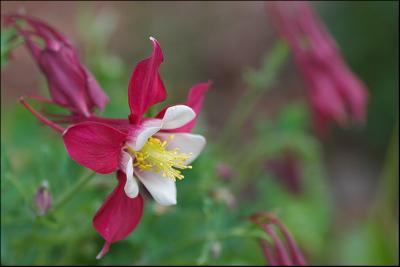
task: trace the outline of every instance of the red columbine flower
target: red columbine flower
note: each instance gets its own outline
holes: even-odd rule
[[[165,100],[166,92],[158,70],[164,58],[159,44],[154,38],[150,38],[153,45],[153,51],[150,57],[138,63],[131,77],[128,89],[128,96],[130,111],[129,120],[111,120],[98,117],[92,120],[72,125],[64,131],[63,136],[66,148],[71,158],[80,164],[98,173],[105,174],[118,171],[118,185],[96,214],[93,220],[94,227],[106,241],[104,246],[98,256],[99,259],[107,252],[110,244],[126,237],[136,226],[140,220],[143,209],[143,200],[139,192],[138,182],[142,183],[158,203],[162,205],[176,205],[176,190],[175,181],[185,178],[180,170],[191,169],[190,163],[199,155],[205,144],[205,138],[200,135],[190,134],[195,123],[196,115],[200,111],[204,95],[210,84],[206,83],[196,85],[190,90],[187,105],[178,105],[165,108],[154,118],[147,118],[143,117],[148,108],[155,104]]]
[[[274,214],[267,212],[262,213],[258,213],[251,216],[250,219],[255,223],[261,227],[272,240],[272,242],[269,242],[264,239],[259,240],[260,244],[268,264],[272,266],[303,266],[307,264],[302,253],[294,239],[287,229],[278,219]],[[272,226],[273,225],[277,226],[281,234],[284,238],[284,243]]]
[[[68,109],[74,114],[78,114],[88,118],[95,107],[102,110],[108,102],[108,98],[99,85],[93,76],[85,66],[80,63],[75,49],[71,44],[69,40],[56,30],[47,24],[35,18],[22,15],[8,15],[5,22],[15,26],[19,33],[25,40],[26,46],[30,52],[43,73],[46,77],[52,100],[39,97],[33,97],[39,100],[57,104]],[[42,41],[45,44],[41,46],[37,39]],[[21,22],[28,24],[26,25],[21,27]],[[31,29],[25,29],[29,25]]]
[[[326,132],[328,124],[332,121],[336,121],[343,124],[348,117],[352,117],[355,121],[360,122],[364,120],[367,102],[367,91],[364,85],[351,71],[347,66],[340,53],[339,48],[322,23],[313,12],[310,6],[305,2],[290,2],[272,1],[267,3],[267,11],[274,25],[278,30],[281,35],[289,44],[294,54],[295,60],[307,83],[309,99],[313,113],[316,130],[322,135]]]

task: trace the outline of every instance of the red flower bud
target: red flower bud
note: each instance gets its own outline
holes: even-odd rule
[[[81,64],[75,49],[68,40],[63,35],[47,24],[35,18],[23,15],[8,15],[6,18],[6,24],[15,26],[20,36],[24,38],[26,45],[42,72],[46,77],[52,100],[49,101],[67,108],[73,113],[89,117],[92,111],[96,107],[102,110],[108,102],[108,98],[102,90],[93,76],[86,67]],[[42,47],[36,40],[36,37],[45,43]],[[22,27],[20,21],[27,23]],[[29,25],[31,29],[25,29]]]
[[[301,172],[298,160],[295,154],[290,152],[286,152],[282,156],[271,159],[267,161],[266,166],[267,170],[273,174],[277,178],[278,182],[282,184],[287,190],[294,194],[300,194],[302,189],[302,181]]]
[[[49,210],[52,206],[52,198],[51,194],[49,190],[48,182],[44,181],[43,183],[38,189],[35,196],[35,204],[38,210],[38,215],[45,215]]]
[[[217,177],[224,181],[228,181],[232,179],[233,175],[233,171],[231,166],[227,164],[223,163],[218,163],[216,167],[216,169]]]

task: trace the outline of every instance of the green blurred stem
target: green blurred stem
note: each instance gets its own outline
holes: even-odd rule
[[[234,193],[240,191],[249,181],[253,181],[253,177],[257,177],[256,174],[260,171],[260,167],[265,167],[261,164],[267,160],[268,154],[265,150],[263,145],[256,139],[252,141],[245,149],[244,155],[247,157],[238,157],[234,158],[233,166],[236,166],[236,169],[238,172],[236,179],[233,179],[231,185],[231,189]]]
[[[266,58],[262,69],[256,72],[252,71],[246,73],[244,77],[248,86],[248,89],[232,112],[219,138],[219,142],[217,145],[217,151],[221,151],[234,142],[236,138],[240,137],[239,133],[241,129],[262,97],[263,93],[273,84],[283,65],[288,55],[289,50],[285,42],[281,41],[278,41]]]
[[[52,211],[56,211],[57,210],[63,206],[75,195],[87,184],[96,173],[94,172],[85,172],[72,187],[71,187],[62,195],[60,197],[56,202],[53,207]]]
[[[263,238],[263,239],[267,238],[266,234],[262,231],[258,229],[256,229],[234,228],[227,232],[215,233],[208,234],[196,237],[183,245],[176,248],[176,247],[172,246],[168,249],[164,250],[161,254],[151,258],[152,261],[165,257],[166,255],[171,256],[179,254],[193,246],[201,244],[205,242],[216,241],[221,241],[232,238]]]
[[[391,256],[398,264],[398,250],[399,246],[398,227],[398,217],[399,171],[399,146],[398,131],[399,123],[397,119],[392,136],[388,146],[382,171],[380,178],[379,190],[375,198],[369,218],[372,224],[371,227],[375,227],[379,231],[386,235],[385,244],[390,251]]]
[[[385,219],[383,218],[389,219],[393,217],[396,210],[395,206],[398,201],[398,193],[399,170],[398,166],[399,158],[399,152],[398,133],[399,122],[397,121],[393,129],[392,135],[386,154],[380,179],[381,182],[379,191],[376,200],[374,210],[378,218]]]
[[[16,189],[17,191],[27,204],[31,203],[31,202],[26,191],[25,192],[25,187],[23,186],[19,180],[14,177],[12,177],[11,173],[7,173],[4,175],[6,179],[8,179],[11,183]]]

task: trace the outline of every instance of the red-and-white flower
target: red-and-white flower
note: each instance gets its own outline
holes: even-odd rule
[[[154,118],[144,118],[144,114],[150,106],[165,100],[166,96],[166,91],[158,71],[163,59],[163,55],[159,44],[154,38],[150,38],[153,46],[153,51],[150,57],[138,63],[131,77],[128,90],[128,98],[130,109],[129,120],[111,120],[98,117],[94,120],[82,122],[68,127],[63,133],[63,137],[67,151],[72,158],[80,164],[98,173],[105,174],[118,171],[118,185],[102,206],[93,219],[94,227],[106,241],[105,245],[97,257],[100,258],[107,252],[110,244],[127,236],[136,226],[140,220],[143,209],[143,200],[139,192],[138,182],[143,184],[157,202],[162,205],[174,205],[177,201],[175,181],[185,178],[180,171],[191,168],[190,164],[200,153],[206,142],[203,136],[190,133],[194,125],[206,92],[210,83],[197,84],[190,91],[186,105],[178,105],[165,108]]]

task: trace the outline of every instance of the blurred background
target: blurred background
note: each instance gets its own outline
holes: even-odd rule
[[[252,173],[233,169],[236,173],[252,176],[247,180],[242,178],[240,183],[221,180],[217,171],[218,164],[232,164],[228,156],[215,155],[212,148],[228,118],[250,85],[244,74],[261,68],[265,57],[279,38],[266,16],[263,2],[36,2],[1,1],[2,15],[20,10],[47,22],[68,37],[78,49],[81,60],[93,73],[111,100],[103,115],[126,118],[128,113],[127,88],[129,77],[136,63],[150,54],[149,35],[157,38],[164,52],[165,60],[161,68],[161,73],[169,95],[168,104],[184,101],[188,90],[193,84],[213,80],[213,85],[206,98],[197,132],[205,135],[210,146],[195,164],[193,172],[178,185],[178,206],[164,210],[151,202],[147,203],[142,222],[127,239],[112,246],[111,251],[101,262],[94,259],[103,242],[91,226],[91,219],[104,198],[113,188],[116,179],[111,176],[97,176],[52,218],[38,217],[31,205],[36,190],[45,179],[49,182],[52,195],[56,198],[82,174],[83,169],[68,158],[60,138],[50,130],[43,127],[17,101],[20,95],[47,95],[46,82],[24,46],[14,49],[11,58],[1,72],[1,147],[2,151],[1,196],[1,263],[6,264],[261,264],[266,263],[255,239],[248,237],[221,239],[212,234],[223,229],[241,229],[244,216],[263,210],[273,211],[286,225],[294,235],[310,264],[398,264],[398,133],[398,53],[398,2],[391,1],[341,2],[318,2],[312,4],[338,44],[349,66],[369,89],[368,117],[364,124],[341,129],[333,126],[329,135],[321,139],[312,132],[305,94],[305,85],[290,55],[272,84],[259,100],[251,117],[240,131],[237,146],[249,143],[255,136],[263,141],[267,150],[289,140],[296,140],[294,147],[300,151],[296,171],[301,189],[289,190],[274,178],[281,177],[265,163],[265,172]],[[207,236],[206,240],[197,239],[203,235]]]

